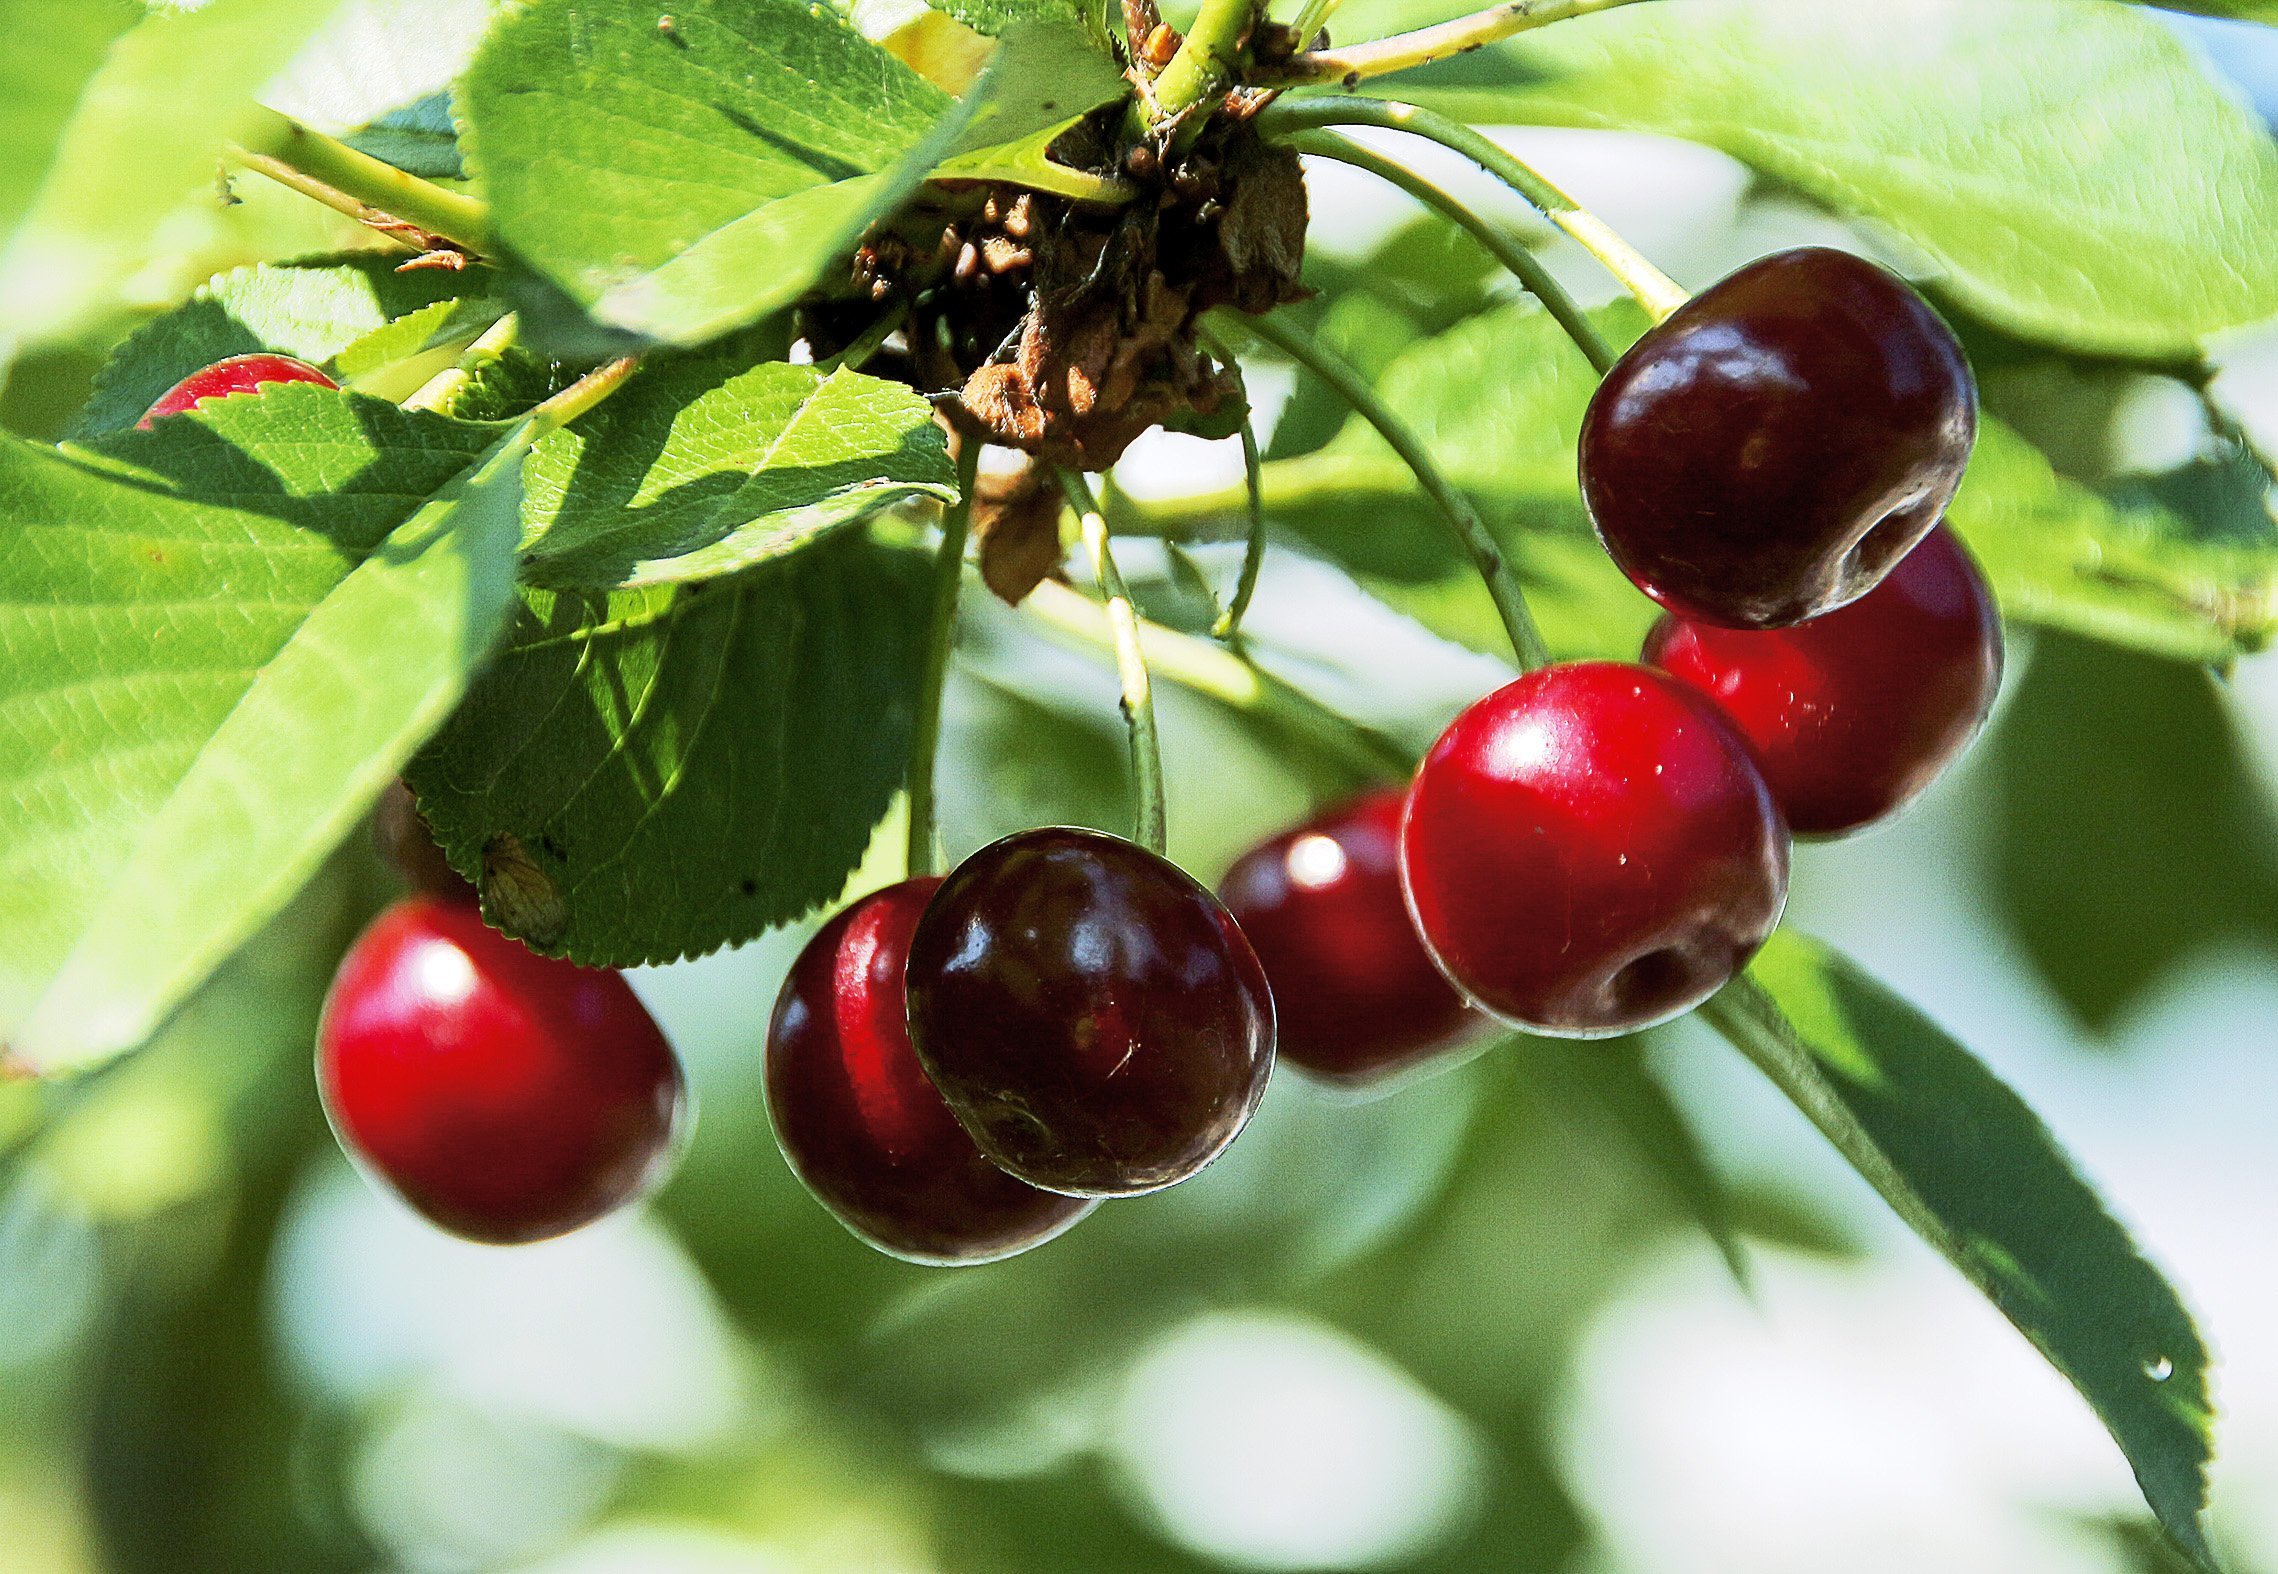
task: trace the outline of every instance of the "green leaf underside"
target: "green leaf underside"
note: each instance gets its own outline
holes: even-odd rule
[[[92,3],[57,6],[50,0],[0,0],[0,35],[9,45],[0,55],[0,99],[9,109],[0,119],[0,243],[4,241],[37,192],[57,142],[78,101],[79,90],[99,66],[110,43],[137,18],[138,8],[128,3]]]
[[[1774,937],[1745,976],[1703,1008],[1708,1020],[1768,1074],[1907,1222],[1990,1298],[2088,1400],[2125,1453],[2150,1505],[2179,1546],[2203,1569],[2215,1568],[2201,1529],[2211,1419],[2205,1348],[2178,1298],[2070,1164],[2035,1114],[1967,1051],[1907,1003],[1820,944],[1784,931]]]
[[[526,427],[501,433],[298,384],[216,403],[145,433],[123,433],[78,451],[0,444],[0,786],[14,807],[0,851],[0,1039],[42,1069],[83,1065],[133,1045],[296,890],[423,738],[450,713],[509,606]]]
[[[1002,36],[1026,24],[1072,24],[1080,28],[1103,54],[1120,35],[1120,23],[1112,16],[1107,0],[933,0],[934,7],[977,31],[990,36]]]
[[[593,600],[531,589],[504,649],[447,729],[414,762],[408,775],[444,849],[460,869],[481,875],[491,916],[511,923],[517,910],[551,914],[546,944],[587,964],[660,963],[749,939],[837,895],[901,782],[919,668],[927,587],[926,558],[848,535],[723,580],[629,590]],[[511,890],[501,884],[502,853],[511,855]]]
[[[219,275],[197,291],[190,301],[143,326],[116,350],[98,376],[91,399],[71,435],[78,439],[133,427],[156,399],[192,372],[223,358],[264,351],[288,355],[327,367],[340,377],[353,377],[419,352],[455,332],[473,332],[501,309],[494,301],[458,299],[467,286],[464,277],[434,271],[397,272],[395,257],[360,256],[254,266]]]
[[[468,175],[460,151],[449,93],[439,92],[393,111],[343,138],[349,145],[415,175],[431,180],[463,180]]]
[[[919,497],[954,500],[954,471],[929,404],[905,386],[851,372],[769,363],[737,373],[732,362],[707,357],[646,369],[633,386],[576,426],[543,439],[528,466],[524,580],[549,588],[594,590],[715,577],[794,551],[883,508]]]
[[[663,339],[691,343],[750,321],[794,297],[891,192],[883,177],[924,144],[951,100],[828,10],[791,0],[702,0],[674,7],[667,30],[655,5],[623,0],[544,0],[499,24],[461,88],[470,158],[488,172],[495,225],[504,242],[607,324]]]
[[[1655,131],[1713,145],[1832,208],[1889,227],[1936,265],[1939,288],[1976,314],[2016,334],[2086,352],[2169,360],[2196,358],[2207,336],[2278,315],[2278,149],[2256,116],[2203,70],[2189,47],[2150,14],[2065,0],[1895,0],[1871,6],[1829,5],[1823,0],[1686,0],[1685,4],[1624,9],[1456,60],[1387,90],[1477,121],[1549,123]]]
[[[1483,314],[1408,349],[1381,376],[1380,390],[1477,504],[1523,576],[1554,648],[1564,655],[1632,656],[1656,611],[1609,563],[1591,535],[1576,484],[1576,440],[1595,379],[1546,313],[1522,301]],[[2149,503],[2122,507],[2053,472],[2037,450],[1990,416],[1982,422],[1977,456],[1948,518],[1977,554],[2009,617],[2077,632],[2183,661],[2225,662],[2266,642],[2278,611],[2278,533],[2256,544],[2206,539],[2174,513]],[[1277,520],[1362,579],[1373,591],[1444,636],[1497,655],[1508,650],[1492,607],[1404,467],[1372,430],[1355,417],[1320,451],[1266,465],[1267,498]],[[1600,316],[1617,343],[1639,332],[1642,316],[1623,305]],[[1238,499],[1209,500],[1231,513]]]
[[[17,336],[28,343],[65,337],[111,305],[114,286],[146,258],[160,220],[214,177],[222,144],[264,83],[280,70],[337,6],[338,0],[212,0],[196,10],[152,9],[116,40],[58,137],[42,183],[15,234],[0,251],[0,345]],[[25,41],[48,33],[56,10],[116,12],[115,0],[78,0],[60,7],[48,0],[16,0],[30,16],[0,13],[8,50],[49,48]],[[55,44],[68,53],[85,45],[67,43],[71,23]]]

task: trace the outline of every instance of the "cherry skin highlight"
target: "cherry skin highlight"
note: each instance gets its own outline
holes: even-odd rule
[[[1712,697],[1751,746],[1776,800],[1797,835],[1836,836],[1885,818],[1912,802],[1966,748],[1982,726],[1998,690],[2003,662],[2003,637],[1994,600],[1979,570],[1952,530],[1941,526],[1867,595],[1827,616],[1784,630],[1742,632],[1665,616],[1647,639],[1645,659]]]
[[[1404,791],[1374,790],[1258,845],[1237,861],[1220,885],[1220,895],[1250,941],[1272,986],[1277,1022],[1277,1056],[1310,1075],[1335,1083],[1361,1087],[1445,1052],[1475,1018],[1437,968],[1415,933],[1398,880],[1398,843]]]
[[[374,1176],[436,1225],[474,1241],[505,1245],[538,1241],[570,1232],[640,1197],[662,1175],[686,1101],[682,1071],[666,1039],[619,972],[542,957],[484,924],[473,906],[414,895],[385,911],[347,953],[328,995],[319,1031],[318,1071],[326,1109],[341,1143]]]
[[[1596,1038],[1664,1022],[1700,1003],[1740,970],[1775,927],[1785,899],[1790,838],[1747,746],[1703,695],[1652,669],[1613,662],[1574,662],[1526,674],[1472,705],[1442,734],[1418,770],[1401,830],[1401,875],[1418,931],[1440,967],[1477,1005],[1519,1027],[1560,1036]]]
[[[1037,1246],[1068,1229],[1097,1203],[1033,1188],[992,1165],[954,1117],[917,1060],[908,1029],[904,971],[912,935],[940,880],[920,877],[871,894],[836,915],[804,948],[784,983],[770,1027],[765,1062],[768,1107],[780,1145],[799,1179],[857,1236],[893,1256],[938,1265],[988,1262]]]
[[[295,358],[272,354],[249,354],[222,360],[193,373],[160,397],[137,425],[139,429],[149,429],[158,419],[186,412],[206,400],[256,392],[269,385],[281,383],[308,383],[335,390],[339,385],[319,368]]]
[[[1960,481],[1976,436],[1976,390],[1970,367],[1950,329],[1908,284],[1872,263],[1840,251],[1802,247],[1754,262],[1705,291],[1635,343],[1594,394],[1580,436],[1580,474],[1585,503],[1606,550],[1644,592],[1680,616],[1738,628],[1782,627],[1824,614],[1864,594],[1937,523]]]
[[[919,1060],[959,1120],[992,1162],[1032,1185],[1073,1195],[1129,1195],[1164,1188],[1196,1173],[1236,1137],[1262,1095],[1273,1063],[1274,1009],[1266,978],[1238,925],[1211,893],[1169,861],[1127,840],[1084,829],[1051,827],[1016,833],[973,854],[946,879],[916,926],[906,968],[910,1031]]]

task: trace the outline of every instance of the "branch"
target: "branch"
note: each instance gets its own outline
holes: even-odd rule
[[[1349,89],[1366,79],[1421,67],[1451,56],[1471,52],[1514,35],[1568,19],[1631,4],[1638,0],[1506,0],[1496,5],[1447,22],[1344,49],[1300,53],[1256,75],[1254,86],[1286,86],[1335,82]]]

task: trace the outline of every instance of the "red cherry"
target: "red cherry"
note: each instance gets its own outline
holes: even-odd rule
[[[382,914],[345,956],[325,1004],[319,1035],[319,1077],[328,1114],[343,1145],[404,1201],[446,1230],[487,1244],[526,1244],[572,1231],[639,1197],[660,1177],[686,1100],[681,1067],[660,1030],[619,973],[540,956],[484,924],[473,907],[414,895]]]
[[[1009,836],[966,859],[945,881],[916,926],[906,968],[911,1036],[921,1062],[954,1113],[991,1161],[1033,1185],[1073,1195],[1124,1195],[1160,1189],[1195,1174],[1235,1138],[1262,1096],[1273,1062],[1274,1013],[1266,978],[1238,925],[1210,892],[1162,857],[1123,839],[1080,828],[1042,828]]]
[[[1380,1079],[1443,1051],[1473,1019],[1462,998],[1444,979],[1417,937],[1398,880],[1398,842],[1405,792],[1375,790],[1259,845],[1240,858],[1220,884],[1220,895],[1250,941],[1273,988],[1279,1057],[1322,1079],[1357,1085]]]
[[[1805,247],[1762,259],[1711,287],[1637,341],[1594,393],[1581,433],[1580,470],[1585,503],[1607,551],[1641,589],[1680,616],[1738,627],[1780,627],[1821,615],[1865,593],[1936,524],[1961,479],[1976,433],[1976,391],[1969,365],[1954,335],[1920,296],[1889,272],[1845,252]]]
[[[399,779],[390,783],[373,810],[372,827],[374,842],[383,859],[412,890],[454,901],[472,903],[478,901],[477,889],[449,864],[419,810],[410,788]]]
[[[138,424],[138,429],[149,429],[158,419],[182,413],[207,400],[249,393],[277,383],[309,383],[333,390],[340,386],[319,368],[292,357],[263,353],[237,356],[211,364],[182,380],[155,402]]]
[[[779,1143],[800,1180],[855,1234],[891,1255],[933,1264],[980,1263],[1007,1257],[1054,1238],[1090,1211],[1097,1203],[1033,1188],[992,1165],[959,1124],[919,1064],[910,1040],[903,972],[916,923],[941,880],[921,877],[878,891],[837,914],[803,949],[785,982],[770,1027],[766,1056],[767,1101]]]
[[[1777,923],[1787,889],[1788,833],[1747,747],[1706,698],[1653,669],[1611,662],[1575,662],[1526,674],[1472,705],[1444,731],[1418,770],[1401,833],[1401,874],[1419,932],[1441,967],[1477,1004],[1520,1027],[1561,1036],[1592,1037],[1636,1030],[1673,1017],[1706,999],[1744,965]]]
[[[1968,745],[1985,720],[1999,686],[2004,648],[1995,602],[1980,572],[1952,530],[1940,527],[1864,597],[1827,616],[1781,631],[1737,631],[1664,616],[1647,640],[1644,658],[1712,697],[1751,745],[1783,814],[1796,834],[1836,835],[1886,817],[1912,801]]]

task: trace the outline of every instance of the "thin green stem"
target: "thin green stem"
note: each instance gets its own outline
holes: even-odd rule
[[[1334,711],[1295,686],[1264,671],[1245,656],[1221,644],[1139,619],[1136,626],[1151,673],[1287,734],[1292,740],[1332,757],[1359,780],[1402,779],[1414,769],[1414,757],[1381,734]],[[1048,580],[1035,587],[1022,608],[1049,628],[1095,649],[1114,651],[1117,639],[1106,608],[1062,583]]]
[[[1308,42],[1317,35],[1341,6],[1343,0],[1308,0],[1291,26],[1292,33],[1298,40]]]
[[[1612,367],[1619,356],[1582,309],[1533,252],[1444,190],[1405,166],[1338,132],[1318,130],[1297,133],[1284,140],[1294,150],[1339,161],[1377,176],[1464,228],[1535,296],[1601,375]]]
[[[230,146],[229,155],[237,162],[355,218],[410,249],[425,251],[446,247],[480,257],[490,247],[489,210],[484,203],[415,176],[279,114],[262,109],[243,140]]]
[[[939,738],[948,663],[953,645],[981,446],[980,442],[959,442],[955,458],[958,498],[944,510],[933,578],[931,607],[906,784],[908,803],[906,873],[912,877],[933,872],[935,863],[936,785]]]
[[[402,402],[402,408],[451,414],[482,372],[498,362],[513,345],[519,332],[519,316],[510,312],[501,317],[470,344],[457,363],[439,373]]]
[[[1245,413],[1239,433],[1243,452],[1245,472],[1244,485],[1248,507],[1248,523],[1245,550],[1233,596],[1211,630],[1214,637],[1229,643],[1238,643],[1242,623],[1253,598],[1262,567],[1267,542],[1263,482],[1263,459],[1252,419]]]
[[[1467,497],[1448,480],[1424,445],[1351,367],[1275,316],[1242,319],[1244,326],[1326,382],[1381,435],[1411,472],[1446,520],[1482,578],[1504,624],[1521,667],[1529,670],[1548,664],[1549,652],[1526,604],[1524,594],[1501,549]]]
[[[1413,104],[1367,98],[1316,97],[1278,100],[1258,117],[1260,130],[1277,137],[1303,130],[1352,125],[1372,125],[1410,132],[1465,156],[1521,195],[1600,262],[1657,322],[1665,320],[1687,301],[1687,293],[1618,234],[1530,166],[1476,130],[1453,118]]]
[[[620,389],[639,370],[639,356],[621,357],[589,372],[533,409],[530,416],[539,434],[564,427],[596,407]]]
[[[1153,82],[1152,91],[1157,110],[1163,119],[1173,119],[1202,103],[1227,85],[1238,65],[1242,46],[1260,10],[1258,0],[1202,0],[1197,16],[1176,53]]]
[[[1519,33],[1573,18],[1634,3],[1638,0],[1507,0],[1451,21],[1343,49],[1301,53],[1255,80],[1260,86],[1339,83],[1350,89],[1366,79],[1412,69],[1455,55],[1470,52]]]
[[[834,354],[815,363],[816,369],[827,375],[843,367],[858,371],[875,355],[909,315],[907,303],[897,303],[854,340]]]
[[[1083,476],[1072,470],[1061,471],[1063,493],[1079,513],[1082,535],[1104,598],[1106,618],[1113,633],[1118,672],[1122,688],[1121,706],[1128,728],[1136,802],[1134,839],[1154,852],[1164,853],[1167,843],[1167,811],[1159,741],[1146,656],[1141,643],[1136,610],[1112,552],[1106,518]]]

